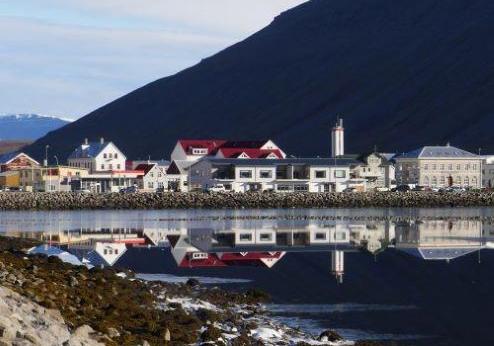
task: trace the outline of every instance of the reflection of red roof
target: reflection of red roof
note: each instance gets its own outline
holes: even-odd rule
[[[283,158],[282,154],[279,149],[271,150],[266,150],[247,148],[220,148],[219,151],[225,158],[238,158],[244,152],[248,157],[252,159],[257,158],[267,158],[270,154],[274,154],[278,158]]]
[[[193,148],[200,148],[207,149],[208,151],[208,155],[210,155],[216,152],[218,148],[222,146],[226,141],[224,140],[219,140],[213,139],[211,140],[179,140],[180,145],[181,145],[184,150],[184,151],[188,153]]]
[[[208,257],[204,259],[192,259],[192,253],[187,253],[179,264],[179,267],[186,268],[217,267],[236,266],[266,266],[271,267],[268,261],[273,259],[275,262],[284,256],[284,252],[246,252],[244,253],[207,253]]]

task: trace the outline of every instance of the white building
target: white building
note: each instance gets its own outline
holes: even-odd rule
[[[126,162],[126,156],[111,142],[105,142],[102,137],[99,142],[88,142],[86,138],[84,143],[78,147],[72,152],[67,161],[69,166],[88,169],[90,173],[112,171],[124,171],[126,168],[125,164]]]
[[[331,131],[331,157],[336,157],[344,155],[344,134],[343,119],[339,118],[334,126]]]
[[[449,145],[443,146],[426,146],[410,152],[401,154],[395,157],[396,165],[396,178],[397,184],[412,184],[435,188],[454,186],[463,187],[480,188],[482,181],[481,177],[482,159],[480,156]]]
[[[147,164],[140,164],[135,167],[134,170],[144,172],[140,179],[138,179],[138,188],[142,190],[150,191],[163,190],[168,190],[168,181],[166,172],[169,166],[161,166],[155,163],[149,163]]]
[[[365,154],[355,157],[359,164],[352,166],[352,178],[361,178],[366,180],[366,186],[367,190],[383,188],[390,188],[395,182],[395,167],[385,156],[376,152]]]
[[[489,155],[491,156],[482,156],[483,161],[482,170],[482,186],[486,188],[493,188],[494,186],[494,155]]]
[[[209,140],[188,140],[180,139],[176,144],[172,152],[171,157],[171,161],[194,161],[207,156],[211,157],[224,158],[285,158],[286,154],[271,140],[236,141],[218,140],[213,139]]]
[[[216,185],[221,184],[229,191],[239,192],[272,190],[278,192],[340,192],[346,188],[350,173],[350,165],[356,161],[344,159],[311,158],[307,159],[299,158],[291,158],[289,159],[270,160],[262,159],[203,159],[190,166],[188,172],[189,190],[204,190]]]

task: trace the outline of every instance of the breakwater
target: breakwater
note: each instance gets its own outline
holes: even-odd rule
[[[471,207],[494,206],[494,193],[487,192],[443,193],[421,192],[395,193],[386,192],[366,193],[290,193],[286,194],[268,193],[179,193],[91,194],[61,192],[57,193],[8,193],[0,193],[0,210],[72,210],[87,209],[91,210],[100,209],[189,209],[193,208],[214,209],[269,208],[357,208],[380,207]]]

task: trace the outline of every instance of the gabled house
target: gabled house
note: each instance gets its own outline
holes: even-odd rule
[[[99,142],[88,142],[87,138],[85,142],[75,149],[68,158],[68,165],[72,167],[83,168],[88,169],[90,173],[100,172],[121,171],[125,171],[126,167],[126,157],[113,142],[105,142],[102,137]]]
[[[214,139],[212,140],[179,140],[171,154],[171,160],[176,161],[196,161],[201,158],[206,157],[229,158],[281,158],[285,158],[286,154],[271,140],[249,141],[231,141]]]
[[[39,167],[40,165],[39,163],[28,155],[22,152],[16,152],[10,153],[0,155],[0,172],[3,172],[15,170],[23,168]]]
[[[189,192],[188,171],[191,165],[192,165],[197,161],[177,160],[171,163],[166,172],[167,176],[168,188],[166,189],[170,191],[183,192]]]
[[[390,188],[395,182],[395,171],[394,166],[383,154],[376,152],[362,154],[356,157],[357,164],[352,167],[352,178],[360,179],[365,179],[366,183],[366,188],[369,190],[383,188]]]
[[[162,190],[168,189],[167,172],[168,166],[161,166],[155,163],[150,163],[148,164],[141,164],[137,165],[134,169],[136,171],[141,171],[144,173],[137,182],[138,184],[138,188],[142,190],[156,191],[158,189]]]

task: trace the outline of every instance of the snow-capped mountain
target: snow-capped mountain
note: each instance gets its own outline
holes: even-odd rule
[[[34,114],[0,114],[0,140],[12,140],[16,139],[29,140],[35,140],[43,136],[49,132],[57,129],[69,123],[70,120],[58,117]]]

